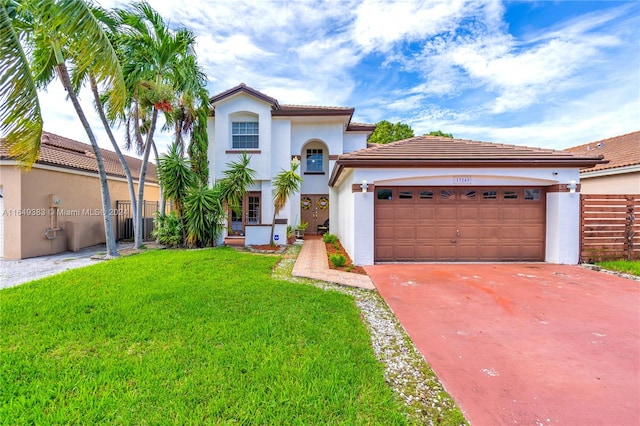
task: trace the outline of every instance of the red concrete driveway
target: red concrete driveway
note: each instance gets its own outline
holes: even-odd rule
[[[388,264],[365,268],[375,285],[472,425],[640,425],[640,282],[588,270],[575,266],[540,264]]]

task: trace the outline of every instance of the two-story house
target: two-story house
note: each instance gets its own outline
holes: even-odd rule
[[[238,155],[245,152],[251,156],[250,167],[257,172],[255,183],[243,201],[241,214],[230,212],[226,234],[246,237],[246,244],[268,244],[273,214],[272,179],[282,170],[288,170],[294,157],[300,161],[299,173],[303,178],[301,190],[290,199],[284,210],[280,212],[275,233],[279,244],[286,244],[286,224],[296,225],[304,222],[308,224],[307,233],[313,233],[329,219],[330,203],[328,180],[335,162],[339,155],[367,147],[367,137],[374,131],[375,125],[351,122],[354,108],[320,106],[282,105],[275,99],[243,84],[211,97],[212,114],[208,128],[210,142],[208,151],[211,181],[221,178],[227,164],[238,160]]]
[[[554,263],[578,263],[579,235],[580,169],[602,164],[602,156],[579,156],[563,151],[448,138],[420,136],[384,145],[367,147],[367,137],[375,130],[375,125],[352,123],[353,108],[283,105],[273,98],[243,84],[211,97],[213,113],[209,126],[209,157],[212,180],[222,177],[222,170],[244,150],[251,155],[251,167],[257,171],[257,180],[243,203],[242,215],[231,213],[228,233],[246,236],[246,244],[268,243],[273,211],[271,180],[296,157],[301,163],[302,187],[279,215],[280,221],[275,230],[279,243],[285,244],[286,224],[309,223],[309,231],[315,233],[317,227],[330,217],[330,232],[336,234],[355,263],[359,265],[370,265],[376,262],[509,261],[544,261]]]

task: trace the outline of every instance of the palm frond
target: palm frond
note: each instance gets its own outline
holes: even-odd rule
[[[8,12],[3,3],[0,7],[0,136],[4,137],[2,144],[8,148],[9,155],[29,167],[38,159],[43,123],[35,82],[31,73],[28,60],[22,47],[19,38],[12,25]]]
[[[58,28],[61,33],[68,36],[69,53],[72,57],[76,72],[82,75],[89,71],[98,82],[104,86],[109,94],[110,114],[114,117],[116,112],[124,109],[126,98],[126,88],[122,71],[117,55],[102,25],[95,15],[95,9],[91,8],[83,0],[57,0],[56,5],[56,13],[51,15],[49,24],[54,28]]]

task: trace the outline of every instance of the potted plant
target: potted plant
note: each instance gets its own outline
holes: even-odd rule
[[[288,244],[292,244],[295,242],[296,238],[296,230],[293,226],[289,225],[287,227],[287,242]]]
[[[306,230],[308,226],[308,222],[301,222],[296,226],[295,233],[297,238],[303,238],[305,230]]]

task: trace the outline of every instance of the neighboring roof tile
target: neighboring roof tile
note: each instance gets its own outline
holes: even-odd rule
[[[457,166],[468,167],[472,166],[481,167],[530,167],[557,166],[590,167],[602,161],[602,157],[590,156],[577,156],[567,152],[547,149],[484,142],[431,136],[420,136],[387,144],[380,144],[339,156],[330,180],[330,185],[333,185],[344,167],[446,167]]]
[[[91,145],[80,142],[47,132],[43,132],[40,153],[39,157],[36,163],[61,167],[76,170],[80,170],[97,173],[98,169],[94,154]],[[109,176],[126,177],[116,153],[112,151],[100,148],[106,172]],[[138,178],[142,160],[125,155],[125,159],[131,171],[134,181]],[[150,182],[157,182],[156,165],[150,162],[147,167],[146,181]],[[9,159],[8,153],[5,147],[1,145],[0,150],[0,159]]]
[[[602,140],[588,143],[583,145],[567,148],[565,151],[578,155],[603,155],[605,159],[610,162],[607,164],[599,164],[591,168],[581,170],[581,173],[607,169],[612,169],[629,166],[640,165],[640,131],[630,133]]]

